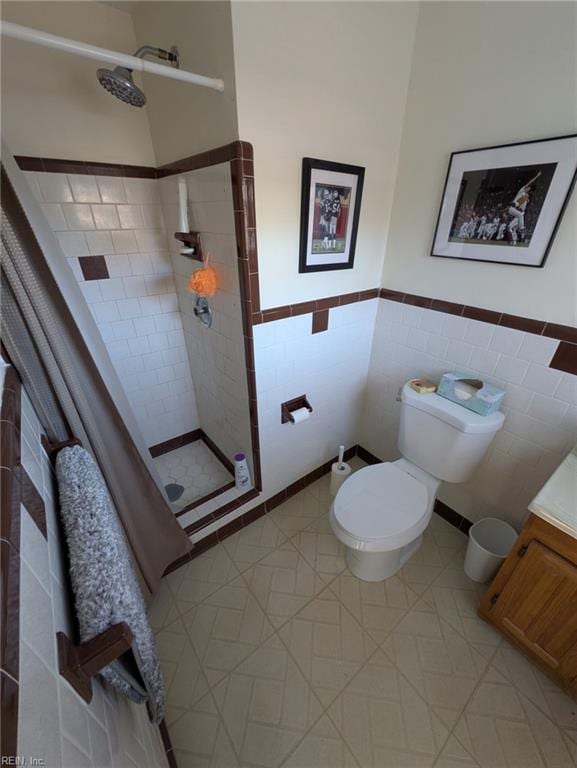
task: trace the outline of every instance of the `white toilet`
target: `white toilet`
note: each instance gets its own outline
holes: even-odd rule
[[[367,466],[351,475],[339,489],[330,510],[330,523],[335,536],[346,546],[346,562],[352,573],[364,581],[381,581],[393,575],[417,551],[430,520],[438,487],[442,481],[457,483],[466,481],[478,465],[505,419],[500,411],[487,416],[479,415],[434,393],[420,395],[407,384],[402,388],[399,445],[402,458],[396,461]]]

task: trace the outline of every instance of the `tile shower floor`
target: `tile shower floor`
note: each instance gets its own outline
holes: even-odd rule
[[[274,768],[476,768],[563,768],[577,765],[577,705],[475,614],[483,588],[467,579],[462,569],[466,537],[434,514],[420,550],[396,576],[380,584],[359,582],[346,568],[341,547],[328,526],[328,478],[323,478],[273,511],[165,578],[151,610],[167,691],[167,721],[179,768]]]
[[[175,509],[181,509],[191,502],[208,494],[235,479],[201,439],[194,442],[157,457],[154,461],[163,484],[178,484],[184,487],[183,495],[172,504]]]

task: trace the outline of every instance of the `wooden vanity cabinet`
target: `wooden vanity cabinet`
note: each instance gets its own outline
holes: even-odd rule
[[[479,610],[479,615],[493,625],[521,650],[535,661],[566,690],[577,698],[577,540],[536,516],[531,515],[511,552],[497,574],[483,598]]]

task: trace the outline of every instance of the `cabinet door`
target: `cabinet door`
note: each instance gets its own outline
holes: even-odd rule
[[[493,621],[530,653],[537,657],[556,675],[568,683],[577,677],[577,567],[535,540],[531,541],[520,563],[515,569],[498,597],[492,612]]]

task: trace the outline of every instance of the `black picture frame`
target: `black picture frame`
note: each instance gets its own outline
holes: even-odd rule
[[[301,201],[300,241],[299,262],[299,273],[317,272],[348,269],[353,269],[364,181],[365,167],[305,157],[302,162]],[[356,179],[356,185],[354,189],[354,202],[353,211],[348,213],[352,222],[349,235],[345,238],[346,260],[336,260],[332,262],[320,263],[310,263],[310,259],[315,257],[311,254],[312,238],[309,238],[311,203],[311,188],[313,171],[350,175]],[[328,174],[326,184],[331,184]]]
[[[467,261],[518,266],[534,268],[543,268],[545,264],[573,190],[577,182],[577,134],[568,134],[561,136],[516,142],[458,151],[451,153],[443,187],[430,253],[431,257]],[[571,144],[574,144],[573,157],[567,170],[568,178],[553,210],[556,211],[546,243],[539,249],[538,262],[528,263],[518,260],[509,260],[503,257],[499,258],[477,258],[472,255],[451,255],[439,252],[439,238],[441,221],[445,213],[444,209],[447,204],[447,191],[451,182],[454,165],[456,159],[466,155],[472,156],[487,153],[493,153],[503,150],[505,154],[514,148],[525,147],[535,148],[535,165],[539,165],[539,146],[552,142],[568,142],[568,150],[571,154]],[[454,222],[461,202],[461,188],[453,209],[450,213],[451,221]],[[547,193],[538,214],[537,224],[547,206],[555,205],[551,201],[547,202]]]

